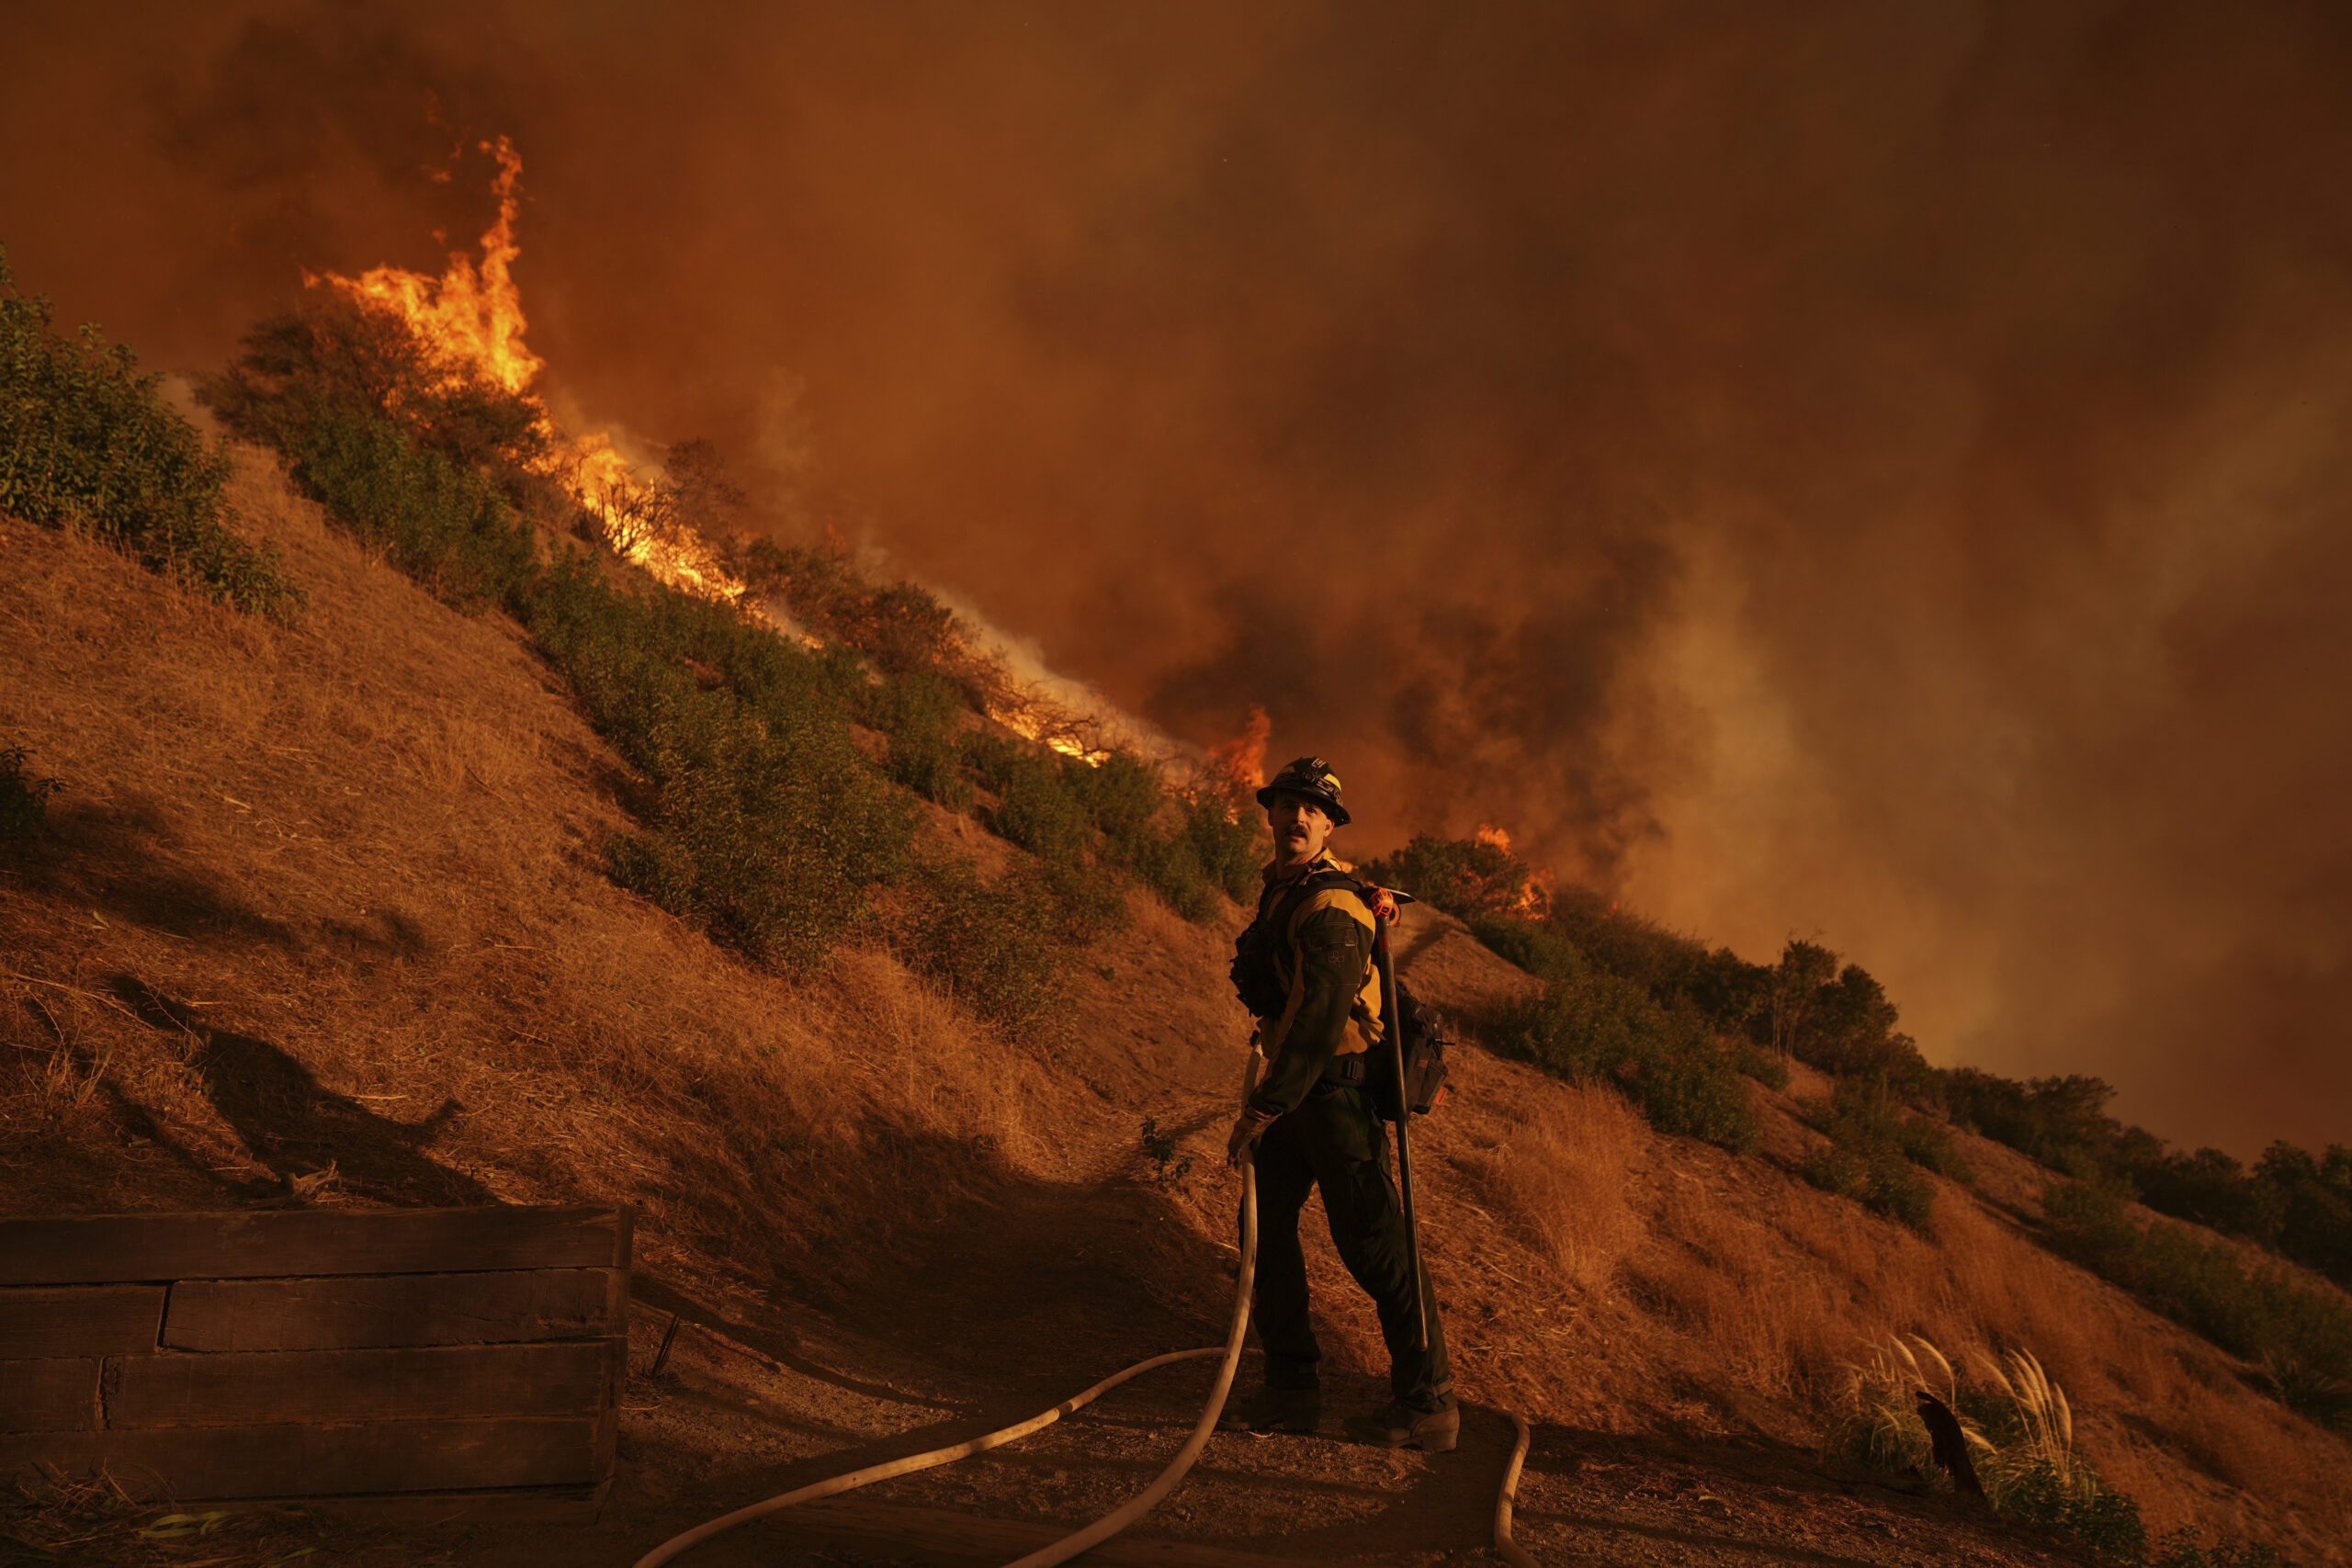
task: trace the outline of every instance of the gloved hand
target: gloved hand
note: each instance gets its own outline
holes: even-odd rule
[[[1236,1122],[1228,1137],[1227,1156],[1228,1165],[1238,1168],[1275,1118],[1245,1108]]]

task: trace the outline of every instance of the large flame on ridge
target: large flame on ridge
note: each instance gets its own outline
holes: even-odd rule
[[[492,188],[497,201],[496,218],[481,237],[481,261],[457,251],[438,277],[387,265],[352,277],[332,273],[305,276],[310,285],[328,287],[364,307],[390,313],[401,321],[452,385],[481,378],[528,402],[549,452],[542,464],[599,523],[615,552],[671,586],[730,604],[742,604],[747,585],[727,570],[710,546],[684,524],[660,515],[656,486],[619,452],[605,432],[571,439],[559,431],[542,401],[530,389],[546,365],[524,342],[527,323],[512,269],[520,254],[517,229],[521,158],[508,138],[479,143],[499,165]]]
[[[546,365],[524,342],[527,322],[512,269],[521,254],[517,231],[521,159],[508,137],[479,143],[495,161],[496,217],[480,238],[481,259],[455,251],[438,277],[387,264],[354,276],[306,274],[306,281],[401,320],[450,387],[485,380],[530,405],[548,454],[539,466],[598,522],[613,551],[670,586],[738,606],[779,632],[813,645],[817,640],[747,597],[747,586],[688,524],[670,513],[654,476],[626,458],[606,432],[574,437],[561,432],[532,388]],[[1031,740],[1097,767],[1111,756],[1110,747],[1155,739],[1086,688],[1023,665],[1002,635],[965,627],[965,639],[974,654],[1006,672],[985,704],[989,717]],[[1262,772],[1266,725],[1263,712],[1253,710],[1255,745],[1241,765],[1253,783]]]

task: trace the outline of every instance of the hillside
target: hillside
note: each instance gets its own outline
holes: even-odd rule
[[[619,1493],[566,1556],[617,1564],[693,1520],[815,1477],[1032,1413],[1143,1355],[1218,1339],[1230,1292],[1233,1181],[1217,1158],[1242,1064],[1243,1022],[1223,977],[1234,912],[1197,925],[1132,892],[1129,924],[1082,954],[1073,1000],[1034,1031],[996,1032],[875,943],[852,941],[798,981],[752,966],[606,878],[604,843],[626,825],[627,769],[506,617],[455,612],[327,523],[250,448],[232,482],[244,533],[276,543],[310,604],[291,626],[222,609],[83,538],[0,517],[0,736],[64,784],[46,833],[0,875],[0,1040],[10,1047],[0,1211],[596,1200],[638,1205],[640,1278]],[[1483,1013],[1532,982],[1438,913],[1406,927],[1406,974],[1470,1026],[1453,1102],[1420,1130],[1423,1227],[1470,1417],[1457,1454],[1390,1456],[1323,1440],[1220,1437],[1172,1501],[1102,1562],[1477,1562],[1515,1409],[1535,1426],[1519,1539],[1545,1562],[2029,1562],[2076,1560],[1936,1490],[1821,1457],[1843,1367],[1889,1333],[2038,1354],[2074,1402],[2078,1448],[2162,1529],[2228,1529],[2314,1564],[2351,1562],[2352,1472],[2343,1440],[2259,1395],[2249,1369],[2035,1244],[2036,1175],[2019,1155],[1962,1134],[1976,1188],[1939,1181],[1932,1241],[1805,1184],[1800,1099],[1826,1091],[1803,1070],[1785,1092],[1757,1089],[1766,1132],[1754,1157],[1657,1133],[1609,1088],[1570,1085],[1476,1047]],[[1138,1486],[1173,1446],[1208,1380],[1196,1365],[1156,1375],[1023,1445],[745,1531],[689,1561],[977,1561],[1039,1541]],[[1377,1334],[1310,1220],[1310,1257],[1340,1407],[1376,1402]],[[334,1527],[338,1562],[537,1561],[527,1536],[490,1530],[402,1536]],[[1020,855],[964,817],[925,806],[924,837],[992,862]],[[1138,1136],[1145,1117],[1176,1133],[1192,1168],[1161,1178]],[[642,1376],[673,1311],[690,1325],[662,1377]]]

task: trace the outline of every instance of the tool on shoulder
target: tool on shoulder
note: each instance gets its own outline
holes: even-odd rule
[[[1391,1093],[1377,1098],[1384,1116],[1394,1108],[1402,1208],[1410,1263],[1415,1321],[1414,1349],[1426,1352],[1429,1343],[1423,1267],[1419,1242],[1411,1170],[1408,1125],[1412,1099],[1407,1051],[1407,1035],[1388,934],[1392,919],[1374,918],[1374,963],[1381,981],[1384,1028],[1390,1051]],[[1442,1058],[1436,1058],[1435,1095],[1442,1096]],[[1389,896],[1409,901],[1408,894]]]

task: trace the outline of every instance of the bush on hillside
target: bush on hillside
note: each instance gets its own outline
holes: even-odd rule
[[[1364,864],[1363,874],[1376,884],[1408,892],[1465,921],[1521,912],[1535,877],[1532,867],[1498,842],[1416,834],[1403,848]]]
[[[639,815],[646,827],[614,845],[614,875],[760,961],[804,968],[857,921],[871,888],[901,874],[913,828],[904,804],[863,764],[849,737],[848,711],[832,670],[747,621],[733,608],[652,584],[632,593],[606,583],[593,566],[572,561],[549,571],[525,596],[524,615],[540,647],[571,682],[592,721],[646,781]],[[707,686],[697,671],[713,671],[717,683]]]
[[[474,469],[413,443],[388,417],[358,412],[323,411],[308,423],[289,452],[294,480],[326,506],[332,516],[447,603],[469,609],[513,599],[533,577],[536,553],[532,532],[517,518],[498,488]]]
[[[974,792],[962,766],[959,740],[968,706],[963,693],[951,680],[932,671],[913,671],[879,680],[865,690],[862,704],[864,721],[883,733],[890,742],[888,767],[892,779],[951,810],[968,810]]]
[[[1019,868],[992,883],[983,882],[968,862],[957,861],[924,868],[914,883],[915,910],[900,933],[899,949],[907,964],[953,996],[958,1003],[995,1028],[1009,1034],[1037,1028],[1061,1001],[1067,915],[1055,889],[1039,868]]]
[[[805,627],[824,640],[854,649],[887,676],[929,671],[964,680],[969,661],[955,615],[932,593],[908,581],[877,585],[867,579],[844,550],[780,546],[764,539],[750,543],[737,565],[756,597],[779,597]]]
[[[1233,807],[1213,792],[1202,792],[1182,798],[1182,827],[1177,838],[1191,851],[1209,886],[1245,906],[1253,905],[1261,886],[1261,874],[1272,852],[1262,821]]]
[[[1831,1102],[1809,1105],[1806,1119],[1829,1140],[1809,1153],[1804,1174],[1815,1186],[1849,1198],[1924,1235],[1929,1233],[1934,1188],[1917,1168],[1923,1165],[1965,1181],[1969,1174],[1940,1126],[1908,1114],[1883,1085],[1845,1078],[1837,1082]]]
[[[45,825],[49,800],[64,787],[61,780],[35,775],[28,768],[30,751],[20,746],[0,747],[0,841],[28,838]]]
[[[313,423],[323,416],[390,419],[419,446],[468,468],[527,470],[546,456],[551,433],[537,405],[463,367],[433,359],[402,320],[387,310],[366,308],[340,296],[320,296],[300,310],[265,321],[245,335],[230,367],[200,384],[199,397],[236,434],[291,454],[308,442]]]
[[[1756,1111],[1745,1083],[1696,1010],[1686,1006],[1661,1008],[1642,988],[1593,965],[1549,976],[1538,996],[1502,1009],[1491,1033],[1497,1047],[1573,1082],[1598,1080],[1611,1082],[1633,1100],[1660,1131],[1699,1137],[1736,1150],[1753,1149],[1757,1136]]]
[[[2078,1181],[2055,1183],[2044,1196],[2044,1212],[2053,1246],[2150,1306],[2236,1354],[2271,1368],[2274,1392],[2314,1418],[2343,1427],[2352,1420],[2352,1304],[2332,1291],[2301,1283],[2281,1268],[2249,1267],[2228,1241],[2201,1239],[2182,1226],[2161,1222],[2143,1226],[2129,1214],[2127,1190],[2113,1182]]]
[[[67,339],[52,331],[49,300],[19,294],[0,252],[0,510],[37,524],[87,533],[162,574],[184,581],[240,610],[284,618],[299,608],[303,597],[273,547],[249,545],[232,533],[224,491],[232,462],[162,398],[159,375],[139,373],[135,355],[126,345],[108,345],[94,325]]]
[[[1063,758],[1044,747],[1008,736],[976,731],[964,739],[964,757],[978,781],[997,796],[997,804],[985,814],[987,825],[1000,836],[1047,860],[1074,860],[1085,844],[1090,824]]]

